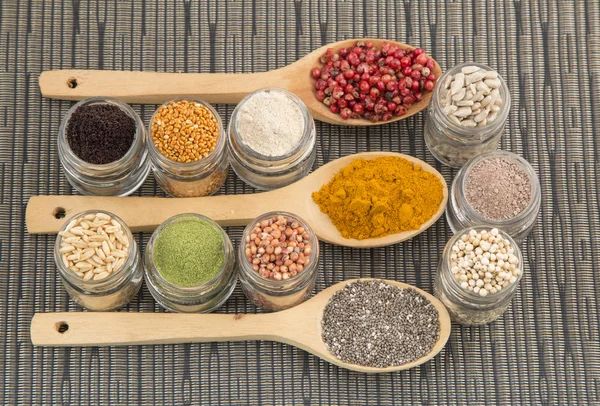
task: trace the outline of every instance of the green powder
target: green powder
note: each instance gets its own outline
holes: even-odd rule
[[[223,238],[219,230],[212,225],[200,219],[183,219],[166,226],[160,233],[155,243],[154,254],[155,264],[161,276],[168,282],[174,285],[185,287],[190,287],[199,285],[209,281],[217,275],[224,263]]]

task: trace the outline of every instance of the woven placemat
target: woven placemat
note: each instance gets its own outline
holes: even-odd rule
[[[68,1],[8,0],[0,1],[0,371],[0,403],[11,404],[306,404],[600,404],[599,286],[594,283],[600,260],[599,180],[600,72],[600,4],[596,1],[541,0],[535,1],[287,0]],[[447,347],[432,361],[407,372],[381,375],[363,375],[334,367],[298,349],[272,342],[225,343],[109,348],[32,348],[28,326],[35,311],[82,311],[71,302],[61,284],[52,259],[53,236],[27,235],[24,222],[25,204],[32,194],[74,194],[60,167],[55,143],[60,120],[73,103],[42,98],[36,81],[42,70],[65,68],[200,72],[256,72],[285,66],[325,43],[361,36],[384,37],[424,47],[446,69],[458,63],[473,60],[495,67],[508,82],[513,103],[501,147],[525,156],[538,172],[544,198],[537,226],[524,244],[525,276],[509,311],[492,325],[468,328],[455,325]],[[317,291],[342,280],[362,276],[384,277],[414,284],[430,292],[439,255],[451,233],[444,218],[419,237],[399,245],[371,250],[354,250],[323,244]],[[318,124],[317,166],[344,155],[369,150],[401,151],[429,162],[451,182],[457,171],[439,165],[425,148],[422,113],[401,122],[367,129]],[[124,311],[161,311],[145,287]],[[238,288],[220,312],[257,312]],[[249,193],[254,192],[231,173],[220,193]],[[137,194],[164,196],[151,176]],[[147,123],[156,106],[135,106],[136,110]],[[220,105],[217,109],[227,123],[234,106]],[[233,241],[240,239],[242,228],[227,229]],[[137,234],[141,247],[150,235]]]

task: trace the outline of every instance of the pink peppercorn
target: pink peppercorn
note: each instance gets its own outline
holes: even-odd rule
[[[411,49],[401,49],[396,45],[384,42],[379,50],[369,41],[357,41],[354,46],[340,49],[336,52],[330,49],[320,58],[323,68],[313,68],[311,74],[316,81],[315,86],[317,99],[329,107],[332,112],[339,114],[343,119],[362,118],[374,121],[385,121],[394,116],[400,116],[406,113],[409,106],[423,98],[423,93],[434,90],[436,78],[432,72],[435,64],[421,48]]]

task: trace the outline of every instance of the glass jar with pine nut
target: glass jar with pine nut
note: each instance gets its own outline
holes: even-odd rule
[[[148,149],[154,175],[158,183],[165,192],[174,197],[199,197],[214,194],[225,181],[229,164],[226,145],[227,141],[222,121],[217,111],[209,104],[201,100],[181,98],[170,101],[160,106],[155,112],[150,121],[147,133],[148,141]]]
[[[65,222],[56,239],[54,254],[56,265],[63,284],[73,301],[84,308],[95,311],[107,311],[114,310],[130,302],[139,290],[143,277],[143,271],[140,253],[131,232],[123,220],[111,213],[100,210],[90,210],[76,215]]]
[[[498,88],[492,90],[499,93],[496,100],[499,104],[499,110],[495,115],[494,121],[487,121],[484,126],[470,127],[460,125],[456,118],[453,119],[444,112],[442,101],[447,91],[447,83],[465,68],[474,67],[490,72],[496,72],[490,67],[480,63],[469,62],[455,66],[444,73],[438,80],[431,101],[425,115],[424,134],[424,139],[427,147],[431,153],[439,162],[450,167],[459,168],[471,159],[479,155],[496,150],[503,134],[511,104],[510,92],[506,83],[500,75],[497,76]]]

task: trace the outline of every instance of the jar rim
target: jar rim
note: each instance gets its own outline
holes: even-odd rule
[[[230,149],[235,152],[236,157],[242,156],[243,161],[248,164],[255,166],[268,167],[275,167],[279,168],[296,162],[302,160],[302,158],[313,150],[316,143],[316,138],[314,135],[314,120],[304,102],[297,96],[293,93],[283,88],[272,87],[270,88],[261,88],[245,96],[235,108],[228,123],[227,133]],[[289,152],[285,154],[277,156],[268,156],[260,153],[249,147],[241,138],[238,125],[240,110],[248,100],[258,94],[265,92],[276,92],[284,94],[292,100],[297,105],[301,112],[303,117],[304,127],[302,136],[295,147]]]
[[[458,125],[450,120],[447,115],[443,113],[440,101],[443,84],[448,76],[456,74],[462,68],[468,66],[477,66],[486,70],[498,72],[489,66],[478,62],[467,62],[456,65],[442,74],[438,80],[432,96],[432,107],[440,113],[442,123],[458,136],[452,137],[446,135],[451,141],[463,144],[479,144],[486,141],[491,138],[496,134],[496,130],[506,121],[511,107],[511,101],[510,92],[506,83],[502,76],[498,73],[498,79],[501,83],[500,90],[500,94],[504,101],[501,111],[497,118],[492,124],[481,127],[477,127],[471,128]]]
[[[275,292],[279,292],[294,288],[310,279],[313,272],[317,271],[318,267],[319,253],[319,241],[314,231],[307,222],[297,215],[289,212],[281,211],[273,211],[261,215],[252,220],[244,229],[238,249],[239,263],[242,270],[243,274],[248,276],[254,283],[262,288],[268,289]],[[302,274],[287,280],[277,280],[265,278],[252,269],[251,264],[247,261],[245,253],[245,243],[256,223],[266,219],[274,217],[280,215],[289,217],[300,223],[305,229],[309,236],[310,243],[313,251],[312,257],[313,257],[307,268],[303,270]]]
[[[472,230],[479,231],[485,230],[490,231],[496,227],[489,225],[479,225],[471,227],[465,228],[458,231],[452,236],[445,246],[442,256],[443,266],[441,271],[446,272],[452,286],[453,293],[463,299],[467,299],[472,301],[479,305],[488,305],[496,303],[493,299],[500,300],[504,298],[517,288],[524,274],[524,266],[522,253],[520,248],[512,237],[507,233],[500,229],[498,229],[499,234],[505,239],[509,241],[514,251],[513,253],[518,259],[519,268],[521,271],[517,278],[517,280],[508,287],[495,294],[491,294],[485,297],[471,291],[464,289],[450,272],[451,265],[450,261],[451,248],[462,236]]]
[[[146,133],[148,150],[152,159],[157,161],[164,165],[175,165],[180,168],[182,172],[194,172],[209,167],[219,160],[223,153],[226,142],[226,136],[223,123],[220,115],[212,105],[202,99],[185,97],[177,97],[166,102],[157,107],[150,119]],[[178,162],[167,157],[160,152],[156,147],[153,140],[152,131],[152,126],[154,119],[160,108],[167,106],[171,103],[183,101],[198,103],[202,105],[212,113],[216,120],[219,134],[215,148],[205,157],[195,161],[186,163]]]
[[[86,285],[92,288],[102,287],[106,285],[111,285],[115,280],[119,280],[123,275],[122,271],[132,266],[136,259],[137,244],[133,238],[133,234],[125,222],[118,216],[113,213],[99,209],[97,210],[87,210],[76,214],[70,217],[62,226],[59,233],[64,231],[75,221],[90,214],[101,213],[108,215],[121,224],[126,237],[130,242],[128,255],[126,260],[120,268],[115,272],[111,272],[106,278],[99,280],[95,280],[91,279],[87,281],[83,281],[83,279],[73,274],[64,264],[60,253],[59,252],[63,236],[58,234],[55,242],[54,255],[55,263],[60,275],[72,284],[81,285],[85,289]]]
[[[484,223],[496,227],[501,227],[507,224],[513,224],[528,218],[531,214],[539,209],[541,201],[541,188],[538,176],[531,164],[524,158],[512,152],[503,150],[495,150],[475,157],[470,160],[461,168],[454,181],[459,182],[458,186],[461,192],[457,198],[470,210],[469,215],[473,217],[478,222]],[[496,156],[506,158],[520,167],[528,175],[531,185],[531,198],[528,204],[520,213],[513,217],[505,220],[500,220],[488,219],[480,213],[471,205],[466,197],[465,189],[466,181],[471,171],[478,163]]]
[[[232,245],[228,235],[215,221],[203,215],[196,213],[181,213],[167,219],[156,228],[147,244],[144,258],[145,268],[148,269],[146,262],[148,262],[156,272],[153,272],[153,276],[160,282],[162,286],[166,286],[170,290],[176,292],[181,292],[189,294],[200,294],[211,289],[221,278],[223,274],[227,269],[228,263],[227,259],[232,250]],[[211,226],[216,230],[220,232],[222,239],[222,246],[224,254],[224,260],[222,266],[213,278],[198,285],[192,286],[182,286],[174,284],[164,279],[157,266],[154,260],[154,248],[159,235],[166,227],[178,221],[186,220],[191,219],[198,221],[203,221]]]
[[[137,152],[136,141],[140,141],[143,147],[146,141],[146,137],[145,128],[141,119],[137,113],[126,103],[114,98],[100,96],[98,97],[93,97],[82,100],[73,105],[67,112],[63,118],[59,127],[58,144],[59,151],[63,151],[78,168],[84,167],[93,171],[102,172],[109,172],[124,167],[124,164],[130,160]],[[96,164],[90,163],[82,159],[73,152],[67,138],[67,126],[72,115],[79,107],[91,104],[100,104],[115,105],[133,119],[136,125],[136,131],[131,145],[126,153],[120,159],[104,164]]]

